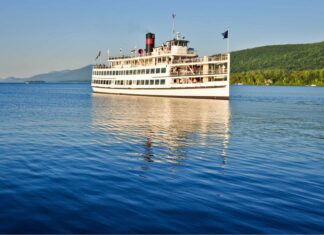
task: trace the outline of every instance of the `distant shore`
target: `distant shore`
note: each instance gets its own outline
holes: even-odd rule
[[[32,85],[39,85],[58,84],[91,84],[91,82],[79,81],[74,81],[72,82],[0,82],[0,86],[2,84],[14,84],[21,85],[25,84]],[[271,86],[297,86],[301,87],[305,86],[310,87],[324,87],[324,85],[319,85],[313,84],[307,85],[303,85],[297,84],[299,85],[287,84],[264,84],[258,83],[260,84],[246,83],[237,83],[231,82],[231,86]]]
[[[260,85],[269,85],[292,86],[324,86],[324,69],[315,69],[313,70],[292,71],[284,70],[262,70],[243,72],[232,73],[230,79],[232,84]]]
[[[289,84],[265,84],[267,83],[261,84],[245,83],[232,83],[232,81],[230,85],[241,86],[294,86],[298,87],[296,86],[304,87],[302,86],[311,87],[324,87],[324,85],[319,85],[313,84],[307,85],[303,85],[297,84],[299,85]]]

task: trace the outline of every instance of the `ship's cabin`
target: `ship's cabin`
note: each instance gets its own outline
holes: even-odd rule
[[[167,43],[170,43],[171,47],[174,46],[188,47],[187,46],[189,41],[185,40],[182,40],[174,39],[170,41],[167,41]]]
[[[161,45],[157,47],[152,48],[152,52],[145,53],[136,53],[132,56],[123,56],[108,58],[108,63],[107,68],[120,68],[150,66],[155,66],[158,64],[164,64],[164,65],[177,62],[178,63],[184,59],[193,59],[198,57],[197,53],[195,52],[193,48],[189,48],[188,45],[189,41],[184,38],[180,33],[176,33],[174,39],[167,41]],[[141,48],[139,51],[143,51]]]
[[[159,55],[163,53],[165,54],[180,55],[185,56],[183,55],[196,56],[195,52],[193,48],[188,48],[188,45],[189,41],[184,38],[180,33],[176,33],[176,35],[174,39],[167,41],[160,46],[156,48],[153,49],[153,51],[152,55]]]

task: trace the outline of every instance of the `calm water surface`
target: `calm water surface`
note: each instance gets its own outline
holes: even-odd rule
[[[136,97],[92,94],[88,84],[0,84],[0,233],[311,233],[324,233],[324,87],[264,87],[234,86],[231,90],[233,98],[229,101]]]

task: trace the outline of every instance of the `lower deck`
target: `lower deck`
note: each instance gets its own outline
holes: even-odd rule
[[[222,76],[217,75],[219,76],[197,77],[156,77],[136,79],[108,79],[100,78],[102,79],[94,78],[93,77],[92,84],[93,87],[113,88],[117,88],[146,89],[150,89],[173,88],[184,88],[191,87],[189,88],[200,87],[207,87],[220,86],[226,85],[229,83],[226,75]]]

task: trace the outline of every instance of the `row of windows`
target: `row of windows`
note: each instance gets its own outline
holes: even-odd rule
[[[95,84],[112,85],[164,85],[165,83],[165,79],[160,79],[142,80],[97,80],[97,79],[92,82]]]
[[[107,71],[109,70],[103,71],[93,71],[93,75],[131,75],[148,74],[155,74],[166,73],[166,68],[150,68],[152,69],[147,69],[129,70],[117,70]]]

